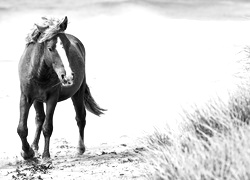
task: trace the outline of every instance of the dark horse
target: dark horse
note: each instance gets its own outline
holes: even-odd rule
[[[24,159],[28,159],[34,157],[36,151],[37,153],[40,135],[42,130],[45,140],[44,150],[42,156],[44,158],[50,158],[49,147],[50,139],[53,129],[53,115],[57,102],[65,100],[71,97],[76,113],[76,119],[79,130],[79,136],[78,153],[82,155],[85,151],[84,138],[84,133],[86,112],[85,107],[91,112],[98,116],[103,113],[104,109],[101,109],[96,103],[90,93],[89,88],[86,83],[85,66],[85,50],[82,42],[72,35],[63,33],[67,27],[68,20],[66,16],[63,20],[61,20],[43,18],[44,22],[42,25],[36,25],[32,32],[26,37],[27,44],[19,63],[19,74],[21,91],[20,104],[20,120],[17,130],[22,142],[22,150],[21,154]],[[36,113],[36,131],[33,143],[30,146],[27,140],[28,130],[27,121],[29,110],[33,103]],[[64,49],[72,72],[72,74],[66,74],[63,62],[57,50],[57,40],[61,40]],[[46,114],[44,111],[44,102],[46,105]]]

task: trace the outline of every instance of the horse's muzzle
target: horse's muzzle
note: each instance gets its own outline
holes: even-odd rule
[[[72,86],[74,83],[74,73],[70,73],[72,74],[68,76],[64,75],[61,75],[61,80],[62,86],[66,86],[64,87],[68,86]]]

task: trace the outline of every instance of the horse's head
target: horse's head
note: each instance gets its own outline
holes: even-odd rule
[[[46,38],[45,38],[39,41],[43,43],[44,43],[44,59],[47,66],[52,67],[58,76],[58,77],[60,81],[63,86],[69,86],[73,85],[74,75],[73,71],[71,69],[66,74],[65,66],[69,64],[68,59],[66,55],[66,53],[61,44],[58,42],[60,39],[57,34],[51,34]],[[67,25],[68,21],[66,16],[61,22],[57,25],[60,32],[62,32],[67,29]],[[41,34],[45,34],[50,31],[49,28],[51,27],[47,26],[42,26],[36,25],[38,30]]]

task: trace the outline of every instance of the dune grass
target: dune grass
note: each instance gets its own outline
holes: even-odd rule
[[[204,106],[200,107],[194,106],[192,112],[183,110],[182,117],[184,127],[181,135],[176,135],[166,128],[164,132],[157,131],[148,137],[146,141],[147,150],[143,156],[147,164],[148,179],[157,179],[199,180],[228,179],[241,180],[250,179],[250,128],[249,124],[250,116],[250,74],[249,70],[250,66],[250,53],[249,48],[246,48],[247,58],[239,62],[242,67],[240,73],[236,75],[239,83],[237,89],[230,93],[228,102],[222,101],[219,97],[210,101]]]

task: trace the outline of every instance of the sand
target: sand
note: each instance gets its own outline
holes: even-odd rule
[[[0,88],[0,144],[0,178],[9,179],[13,178],[22,179],[25,175],[39,179],[144,179],[143,172],[144,165],[138,156],[143,150],[137,140],[157,128],[161,128],[167,125],[172,128],[174,132],[181,133],[178,120],[178,115],[182,108],[194,102],[200,104],[214,96],[219,95],[226,100],[228,90],[234,89],[235,81],[233,76],[237,71],[236,60],[242,58],[242,54],[238,54],[250,41],[250,27],[245,10],[248,4],[237,4],[238,9],[232,8],[236,4],[217,5],[215,9],[211,8],[211,3],[208,7],[200,5],[192,11],[188,10],[190,6],[167,3],[158,5],[143,3],[113,3],[70,5],[67,10],[67,4],[62,4],[63,8],[59,8],[55,5],[49,5],[45,3],[38,5],[30,4],[28,1],[15,6],[16,0],[11,3],[5,2],[0,15],[0,37],[1,41],[0,68],[1,83]],[[20,155],[21,143],[16,132],[19,114],[19,99],[20,93],[17,69],[18,61],[25,47],[25,36],[40,17],[47,14],[59,16],[68,16],[70,22],[66,31],[78,37],[86,47],[86,66],[87,82],[94,97],[100,106],[108,110],[103,116],[97,117],[88,112],[85,134],[86,152],[83,156],[74,156],[78,135],[74,111],[71,100],[64,101],[58,104],[54,116],[54,130],[51,141],[51,148],[52,162],[44,165],[39,157],[37,163],[23,161]],[[34,133],[34,109],[31,108],[28,122],[29,132],[28,139],[31,143]],[[42,136],[39,151],[42,154],[43,144],[43,138]],[[31,169],[36,169],[35,174]]]

